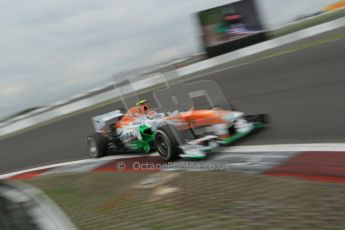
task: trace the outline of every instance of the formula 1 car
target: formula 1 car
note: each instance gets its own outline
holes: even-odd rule
[[[208,152],[220,145],[227,145],[253,132],[266,126],[268,117],[264,114],[254,115],[246,115],[242,112],[227,110],[216,108],[208,110],[198,110],[190,109],[189,111],[181,112],[176,111],[168,114],[160,113],[149,109],[144,99],[138,103],[124,114],[119,110],[113,111],[109,113],[91,118],[96,132],[87,138],[87,143],[90,156],[96,158],[101,157],[110,152],[121,153],[131,151],[143,152],[147,153],[156,150],[163,159],[169,161],[175,160],[181,158],[204,158]]]

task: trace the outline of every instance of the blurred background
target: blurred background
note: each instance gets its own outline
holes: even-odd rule
[[[26,1],[0,0],[0,160],[0,229],[243,229],[342,229],[345,224],[344,184],[345,180],[345,124],[343,120],[345,113],[345,64],[345,0],[339,0],[189,0],[133,0],[129,2],[124,0]],[[93,132],[91,117],[125,107],[119,98],[136,93],[153,107],[157,106],[152,92],[180,79],[185,83],[211,79],[218,84],[226,98],[240,110],[249,114],[268,113],[272,119],[271,127],[231,147],[224,148],[203,162],[223,164],[237,170],[174,170],[163,172],[157,169],[136,171],[132,168],[119,172],[114,166],[119,162],[162,165],[155,155],[118,155],[96,160],[88,158],[85,137]],[[242,148],[250,148],[244,153],[235,151]],[[114,89],[115,84],[123,94],[119,95]]]
[[[72,1],[37,1],[17,2],[2,0],[1,5],[1,27],[3,32],[1,42],[1,74],[0,117],[4,119],[23,110],[48,105],[63,99],[109,83],[111,76],[124,71],[157,64],[168,61],[189,56],[204,51],[199,38],[200,31],[195,13],[202,10],[230,3],[231,1],[165,1],[158,1],[152,0],[131,2],[123,1]],[[297,0],[287,1],[260,0],[257,6],[263,26],[268,30],[272,30],[285,26],[299,18],[319,12],[329,4],[337,2],[333,0]]]

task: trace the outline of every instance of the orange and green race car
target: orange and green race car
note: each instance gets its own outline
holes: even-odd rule
[[[86,138],[90,156],[95,157],[101,157],[110,152],[121,153],[131,151],[147,152],[157,151],[163,159],[169,161],[181,158],[204,158],[208,152],[220,145],[228,145],[245,136],[259,129],[264,128],[267,124],[267,115],[263,114],[253,115],[246,115],[242,112],[217,108],[197,110],[191,109],[187,111],[181,112],[176,111],[168,114],[160,113],[149,109],[145,100],[138,103],[124,114],[119,110],[98,116],[92,118],[96,133]]]

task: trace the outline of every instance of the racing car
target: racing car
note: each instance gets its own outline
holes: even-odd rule
[[[182,112],[176,111],[165,114],[149,109],[146,99],[139,102],[124,114],[119,109],[102,115],[91,118],[96,132],[87,138],[87,144],[90,156],[95,158],[104,157],[107,153],[140,152],[149,153],[156,150],[162,158],[167,161],[172,161],[181,158],[202,158],[206,157],[208,152],[214,149],[220,145],[228,145],[256,130],[264,128],[267,124],[267,115],[263,114],[253,115],[246,115],[242,112],[218,108],[193,110],[193,108]]]

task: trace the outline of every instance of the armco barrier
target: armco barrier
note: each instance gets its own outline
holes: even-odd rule
[[[310,37],[345,26],[345,17],[339,19],[308,28],[297,32],[264,42],[213,58],[201,61],[197,63],[168,72],[164,73],[158,73],[147,78],[132,83],[132,87],[136,92],[162,83],[162,78],[158,75],[162,74],[168,76],[168,80],[174,80],[177,78],[182,77],[205,70],[251,55],[265,51]],[[60,106],[48,111],[37,114],[34,113],[30,116],[12,123],[5,122],[0,124],[0,137],[34,126],[39,124],[89,107],[109,100],[118,98],[119,96],[115,90],[109,90],[87,98]],[[121,87],[120,92],[125,95],[132,93],[131,87],[125,85]]]

